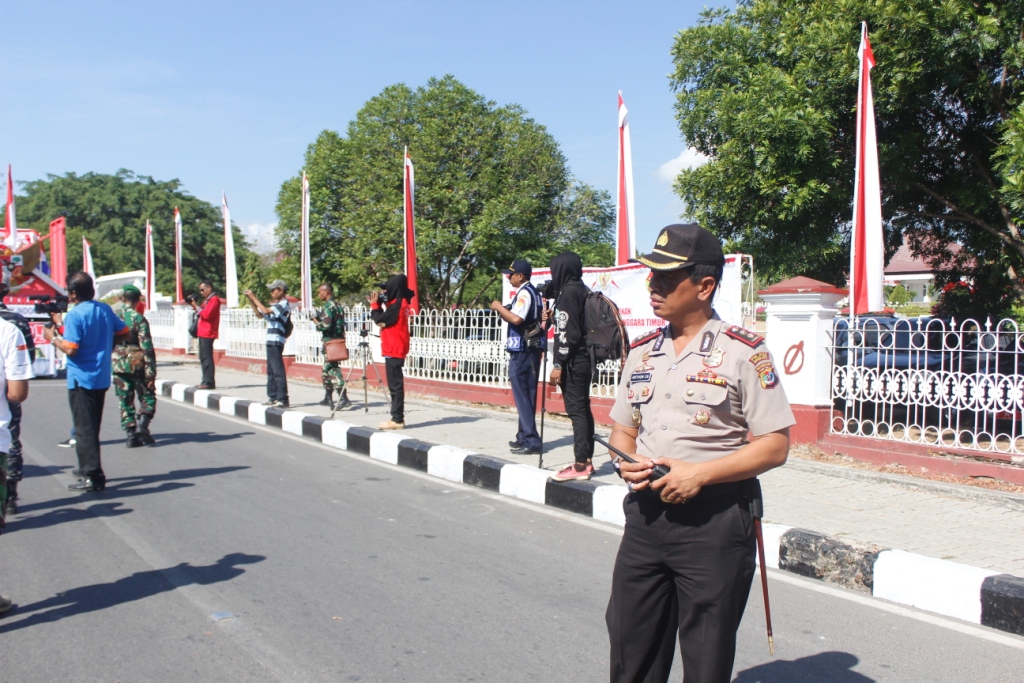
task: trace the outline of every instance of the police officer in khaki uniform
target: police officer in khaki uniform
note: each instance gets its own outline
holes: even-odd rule
[[[653,251],[635,260],[651,268],[650,288],[653,312],[669,324],[634,341],[611,414],[614,424],[610,443],[639,461],[616,463],[631,489],[624,502],[626,524],[614,571],[612,592],[606,615],[611,647],[611,681],[619,683],[668,681],[678,633],[686,683],[726,683],[731,680],[737,632],[754,574],[755,537],[749,505],[755,476],[785,463],[789,445],[788,429],[795,421],[762,337],[721,321],[711,306],[723,270],[724,256],[719,240],[697,224],[669,225],[660,232]],[[647,479],[656,464],[670,468],[667,474],[653,483]]]

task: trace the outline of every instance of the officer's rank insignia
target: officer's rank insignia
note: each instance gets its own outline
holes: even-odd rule
[[[756,348],[764,342],[764,338],[750,331],[738,326],[731,326],[725,330],[725,334],[730,337],[747,345],[752,348]]]
[[[709,355],[704,358],[703,363],[706,368],[715,368],[721,366],[723,362],[725,353],[724,349],[718,347],[710,349]]]
[[[700,409],[695,415],[695,422],[700,425],[706,425],[710,422],[711,416],[708,410]]]
[[[632,419],[634,426],[639,427],[642,422],[642,416],[640,408],[638,405],[633,405]]]
[[[659,352],[664,342],[665,338],[664,330],[661,330],[661,334],[655,343],[652,349],[655,352]]]
[[[697,374],[688,374],[685,378],[687,382],[694,382],[714,385],[724,387],[729,386],[725,379],[715,376],[707,376],[699,373]]]
[[[714,340],[714,333],[710,331],[707,331],[703,334],[699,350],[702,353],[706,353],[712,348],[712,344]]]

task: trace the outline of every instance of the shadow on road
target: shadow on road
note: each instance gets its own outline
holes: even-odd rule
[[[417,428],[428,427],[438,425],[447,425],[474,422],[482,419],[481,417],[465,416],[456,416],[452,417],[449,417],[427,421],[428,422],[415,422],[409,423],[408,427],[413,428]]]
[[[153,447],[164,445],[170,445],[192,443],[198,443],[205,444],[236,439],[255,434],[251,431],[228,434],[208,432],[193,432],[174,434],[153,433],[156,442]],[[101,447],[109,447],[124,446],[125,442],[124,438],[105,440],[100,442]]]
[[[20,511],[17,517],[8,518],[4,531],[4,535],[23,530],[44,528],[63,523],[78,521],[95,517],[115,517],[130,513],[133,509],[122,507],[123,503],[116,502],[112,503],[99,503],[83,508],[61,508],[37,515],[22,518]]]
[[[733,683],[818,683],[825,681],[832,683],[875,683],[873,679],[851,670],[859,661],[857,657],[847,652],[830,651],[789,661],[785,660],[777,660],[739,672]]]
[[[264,560],[266,556],[232,553],[225,556],[212,565],[194,566],[184,563],[171,567],[140,572],[113,582],[95,584],[72,589],[45,600],[25,605],[16,606],[6,619],[0,621],[0,633],[10,632],[40,624],[78,615],[102,610],[119,605],[144,599],[185,586],[194,585],[208,585],[231,580],[246,572],[239,565],[259,563]],[[11,621],[22,615],[29,615],[22,619]]]

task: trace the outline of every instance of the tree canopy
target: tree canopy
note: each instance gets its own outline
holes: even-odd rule
[[[761,270],[774,276],[807,275],[842,284],[848,265],[855,156],[855,109],[861,20],[867,22],[877,66],[872,71],[881,174],[883,215],[889,256],[905,238],[914,253],[927,258],[947,282],[969,274],[990,297],[989,308],[1005,307],[1008,292],[1023,293],[1024,242],[1018,229],[1024,216],[1024,1],[981,3],[964,0],[898,0],[748,0],[732,10],[707,10],[697,26],[681,31],[674,42],[671,85],[677,92],[677,119],[686,142],[711,159],[706,165],[681,172],[675,186],[692,216],[738,248],[757,256]]]
[[[518,105],[498,106],[449,75],[413,90],[402,83],[390,86],[364,104],[347,129],[346,137],[325,129],[307,149],[304,166],[311,185],[311,255],[314,280],[332,280],[344,292],[361,292],[403,266],[403,153],[407,146],[415,168],[415,207],[420,302],[428,308],[474,304],[496,289],[498,271],[525,255],[545,264],[553,249],[577,248],[591,266],[611,263],[612,210],[609,195],[572,181],[557,142]],[[283,183],[277,204],[279,245],[288,257],[275,272],[298,277],[301,174]]]
[[[185,193],[179,180],[159,181],[122,169],[112,175],[94,173],[57,175],[23,184],[24,196],[16,197],[18,225],[21,229],[32,228],[44,236],[49,230],[49,222],[63,215],[67,221],[67,244],[69,272],[80,270],[82,262],[82,236],[89,240],[97,276],[145,268],[145,223],[148,219],[153,227],[157,290],[165,294],[175,296],[173,208],[178,207],[183,221],[183,284],[187,290],[194,290],[201,279],[210,279],[223,292],[225,272],[223,229],[220,208]],[[249,249],[239,229],[234,227],[236,257],[240,265],[246,262]]]

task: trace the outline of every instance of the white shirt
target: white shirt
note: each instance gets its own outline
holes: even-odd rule
[[[510,312],[525,321],[533,304],[533,298],[529,290],[524,286],[518,290],[515,300]]]
[[[11,437],[9,426],[11,416],[7,398],[7,380],[27,380],[34,377],[25,339],[20,330],[12,324],[0,318],[0,368],[0,452],[8,453],[11,443]]]

